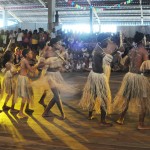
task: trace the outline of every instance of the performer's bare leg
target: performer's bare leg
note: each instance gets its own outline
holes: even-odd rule
[[[53,96],[53,98],[49,103],[45,109],[42,115],[44,117],[49,117],[48,112],[49,114],[50,109],[53,107],[56,102],[55,98]]]
[[[54,95],[53,99],[50,101],[43,114],[42,115],[43,117],[47,117],[49,112],[54,105],[56,103],[59,110],[61,114],[63,120],[64,118],[65,120],[65,115],[63,109],[61,99],[60,99],[58,90],[56,88],[52,88],[54,89],[51,89]]]
[[[61,114],[61,118],[64,119],[65,119],[65,115],[63,109],[62,102],[60,98],[58,99],[57,99],[56,103],[59,110]]]
[[[106,121],[106,110],[105,112],[104,108],[101,107],[100,110],[101,108],[101,125],[108,126],[108,127],[112,126],[112,124],[107,122]]]
[[[42,96],[39,101],[39,105],[40,103],[45,109],[47,105],[44,103],[44,100],[46,96],[46,90],[45,90]]]
[[[18,114],[18,116],[22,118],[27,117],[27,115],[25,115],[23,111],[24,109],[25,104],[25,100],[23,98],[22,100],[20,110]]]
[[[129,105],[129,99],[126,107],[122,113],[121,112],[120,117],[116,122],[118,124],[123,125],[124,123],[124,118],[128,109]]]
[[[12,103],[10,111],[12,113],[18,112],[19,111],[14,108],[15,106],[15,97],[13,93],[12,99]]]
[[[4,111],[6,111],[10,109],[11,108],[7,106],[7,104],[11,96],[12,95],[7,95],[7,96],[4,103],[3,107],[2,107]]]
[[[88,119],[91,120],[95,118],[93,115],[93,111],[89,111]]]
[[[95,118],[93,115],[94,108],[93,108],[89,111],[88,120],[96,119]],[[96,95],[95,93],[94,99],[96,99]]]
[[[12,104],[11,109],[14,110],[15,105],[14,96],[13,94],[12,100]]]
[[[138,127],[136,127],[140,130],[145,130],[150,129],[150,126],[146,126],[144,125],[144,121],[146,114],[146,108],[145,106],[142,110],[142,111],[139,115],[139,120]]]

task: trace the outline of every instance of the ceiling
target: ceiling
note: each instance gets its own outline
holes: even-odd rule
[[[101,24],[114,24],[125,25],[129,24],[134,25],[141,23],[141,9],[140,5],[139,0],[95,0],[91,0],[91,4],[95,9],[94,13],[93,14],[93,22],[98,23],[98,19],[99,20]],[[47,23],[48,21],[48,14],[47,1],[49,0],[0,0],[0,16],[2,19],[3,9],[5,9],[8,13],[8,19],[11,20],[16,20],[16,18],[19,22],[30,23]],[[59,14],[60,22],[63,23],[89,23],[90,21],[90,6],[88,2],[89,0],[68,0],[68,2],[65,1],[67,0],[56,0],[56,10],[58,10]],[[144,24],[146,25],[150,24],[150,0],[142,0],[143,16]],[[76,3],[78,6],[78,8],[76,8]],[[125,4],[129,1],[129,4]],[[74,4],[73,6],[71,5]]]

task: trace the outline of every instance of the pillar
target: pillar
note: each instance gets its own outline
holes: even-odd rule
[[[144,23],[143,18],[143,9],[142,4],[142,0],[139,0],[140,4],[141,14],[141,25],[145,24]]]
[[[48,29],[51,30],[54,28],[55,16],[55,12],[56,0],[48,0]]]
[[[94,7],[90,6],[90,33],[93,33],[93,8]]]

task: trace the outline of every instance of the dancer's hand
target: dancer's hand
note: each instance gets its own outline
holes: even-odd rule
[[[110,65],[111,61],[112,63],[113,58],[110,54],[106,54],[103,59],[103,64],[106,65]]]

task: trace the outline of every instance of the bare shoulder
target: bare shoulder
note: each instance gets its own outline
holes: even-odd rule
[[[22,64],[28,64],[29,63],[27,59],[24,58],[21,60]]]
[[[142,54],[146,54],[147,56],[148,52],[143,46],[142,48],[141,46],[140,51]]]

